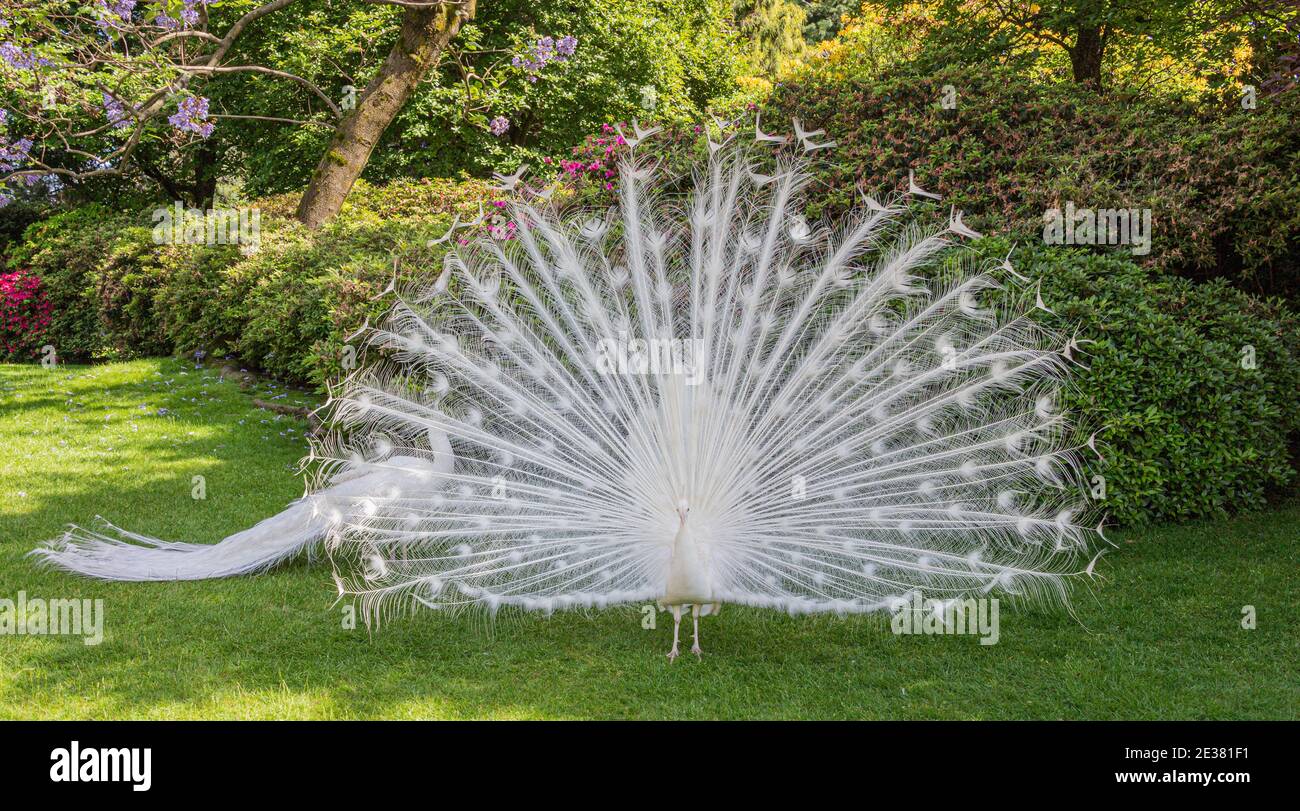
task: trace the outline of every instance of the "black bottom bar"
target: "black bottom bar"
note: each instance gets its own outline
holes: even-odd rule
[[[559,801],[587,792],[614,801],[606,785],[615,778],[639,801],[685,799],[694,784],[745,794],[794,783],[811,792],[846,792],[863,800],[912,797],[929,805],[938,794],[979,800],[1034,790],[1046,801],[1090,795],[1198,791],[1207,797],[1224,797],[1258,789],[1285,790],[1298,769],[1291,762],[1297,724],[1264,722],[1072,723],[1065,722],[683,723],[158,722],[48,723],[15,722],[0,726],[0,757],[9,788],[36,790],[43,796],[112,794],[129,803],[161,797],[198,800],[270,798],[289,788],[295,800],[373,797],[376,790],[424,793],[432,805],[462,794],[499,803],[512,796]]]

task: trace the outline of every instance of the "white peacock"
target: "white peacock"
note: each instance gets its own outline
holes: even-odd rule
[[[329,429],[312,448],[321,470],[314,492],[283,513],[217,545],[169,544],[108,527],[106,532],[75,529],[39,553],[50,564],[99,578],[149,580],[223,576],[264,569],[324,536],[341,593],[359,599],[369,620],[414,606],[544,611],[656,602],[674,613],[673,658],[677,657],[680,619],[689,608],[699,655],[699,618],[730,602],[797,613],[889,611],[919,590],[938,600],[999,592],[1065,601],[1073,575],[1092,574],[1092,544],[1075,428],[1054,406],[1075,346],[1037,325],[1033,314],[990,306],[986,300],[1022,287],[1009,263],[971,273],[954,238],[976,236],[955,213],[945,229],[925,230],[901,201],[885,205],[870,197],[833,227],[812,226],[802,217],[806,161],[760,129],[757,145],[714,142],[687,195],[664,192],[634,146],[654,132],[638,128],[620,178],[618,206],[597,216],[556,212],[545,195],[512,204],[513,240],[481,239],[451,249],[438,282],[409,299],[399,296],[386,323],[368,333],[382,358],[337,386],[327,407]]]

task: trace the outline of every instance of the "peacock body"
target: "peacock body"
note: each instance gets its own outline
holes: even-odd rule
[[[667,193],[649,164],[632,156],[621,169],[618,206],[607,212],[564,213],[527,194],[509,207],[516,235],[505,241],[485,237],[451,248],[436,284],[397,298],[386,322],[367,334],[379,357],[336,387],[326,408],[329,430],[314,442],[315,492],[297,505],[332,558],[340,594],[359,599],[370,619],[415,606],[552,611],[658,601],[679,619],[685,606],[699,616],[727,602],[802,613],[889,610],[919,591],[939,600],[994,593],[1065,599],[1071,575],[1091,572],[1092,514],[1082,494],[1077,432],[1055,405],[1075,346],[1038,325],[1031,306],[1009,308],[988,302],[1029,300],[1010,266],[973,268],[957,237],[977,235],[955,218],[927,231],[901,199],[885,205],[871,198],[832,227],[812,225],[802,216],[807,164],[770,140],[748,147],[714,143],[688,194]],[[214,576],[186,561],[195,554],[131,534],[126,542],[75,529],[43,554],[54,565],[105,578],[147,568],[158,577]],[[263,568],[284,555],[272,559],[250,553],[246,570]]]

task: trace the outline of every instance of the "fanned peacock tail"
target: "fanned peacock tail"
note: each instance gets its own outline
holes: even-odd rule
[[[654,167],[632,156],[621,168],[618,206],[607,212],[559,214],[539,198],[511,203],[514,240],[482,238],[451,250],[437,284],[397,301],[386,323],[368,336],[383,359],[348,378],[327,404],[331,430],[313,446],[323,471],[398,469],[415,458],[455,460],[387,479],[398,484],[335,508],[327,542],[342,595],[358,596],[372,619],[392,609],[514,606],[546,612],[663,598],[680,503],[686,503],[717,600],[803,612],[885,610],[919,590],[932,599],[991,593],[1064,600],[1073,576],[1090,570],[1095,518],[1085,501],[1077,431],[1054,406],[1070,366],[1069,343],[1035,323],[1033,299],[1008,266],[980,271],[956,242],[961,218],[927,231],[903,203],[864,205],[830,228],[803,219],[806,163],[780,149],[713,145],[688,195],[662,191]]]

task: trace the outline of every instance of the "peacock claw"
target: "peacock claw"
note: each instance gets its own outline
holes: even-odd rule
[[[668,652],[667,656],[671,664],[679,656],[679,652],[677,646],[675,646]]]
[[[702,649],[696,644],[691,648],[691,652],[695,654],[697,658],[702,660]]]

